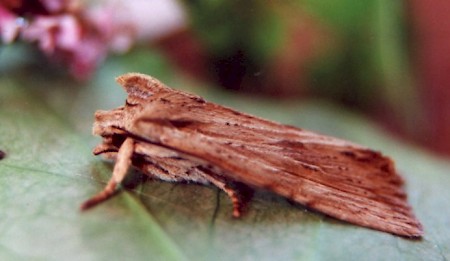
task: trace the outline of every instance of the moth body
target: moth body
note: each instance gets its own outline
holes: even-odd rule
[[[83,204],[82,208],[86,209],[110,197],[125,175],[128,168],[133,166],[149,176],[175,182],[184,181],[215,185],[229,195],[233,203],[233,216],[241,216],[242,186],[268,190],[340,220],[406,237],[422,237],[422,228],[406,200],[406,195],[402,187],[403,181],[396,171],[392,160],[378,152],[350,142],[270,121],[240,112],[206,101],[201,97],[169,88],[150,76],[131,72],[116,79],[128,93],[125,105],[110,111],[98,111],[95,116],[93,133],[102,137],[104,141],[94,149],[94,154],[117,160],[112,177],[104,190]]]

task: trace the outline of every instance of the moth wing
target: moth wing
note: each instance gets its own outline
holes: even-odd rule
[[[406,196],[402,188],[402,179],[396,172],[393,161],[377,152],[349,142],[269,121],[233,110],[213,103],[206,102],[200,98],[174,90],[156,95],[134,122],[128,131],[141,138],[209,162],[212,168],[220,168],[227,178],[255,187],[269,190],[338,219],[363,226],[403,236],[418,237],[422,235],[421,225],[415,218],[406,200]]]

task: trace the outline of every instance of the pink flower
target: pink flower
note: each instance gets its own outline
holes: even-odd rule
[[[107,54],[108,49],[106,44],[102,41],[95,37],[86,37],[77,46],[77,48],[72,49],[69,55],[69,70],[76,78],[81,79],[85,79],[90,77],[90,76],[95,70],[99,63],[101,63],[105,58]]]
[[[78,0],[40,0],[40,2],[45,9],[46,10],[50,13],[58,13],[64,11],[73,12],[79,8],[81,7],[81,2]]]
[[[82,30],[81,25],[73,15],[63,14],[65,15],[53,16],[38,16],[26,27],[22,31],[22,39],[31,42],[38,42],[39,48],[47,54],[53,54],[56,48],[68,51],[73,50],[80,43]]]
[[[24,41],[37,44],[38,48],[51,58],[65,63],[75,77],[83,79],[88,78],[100,62],[104,60],[108,52],[126,52],[139,37],[147,39],[154,37],[161,37],[164,33],[180,26],[184,21],[181,9],[176,7],[176,0],[158,0],[153,1],[139,0],[131,1],[115,0],[99,1],[97,5],[84,6],[82,0],[40,0],[34,1],[12,0],[0,0],[0,38],[5,43],[10,43],[18,38]],[[153,11],[153,15],[148,14]],[[159,15],[164,15],[165,19]]]

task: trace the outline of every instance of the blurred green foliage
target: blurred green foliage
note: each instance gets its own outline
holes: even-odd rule
[[[206,47],[211,54],[224,57],[232,55],[238,50],[243,52],[255,63],[262,63],[267,62],[276,47],[282,39],[283,35],[281,22],[279,17],[270,9],[270,5],[258,0],[240,1],[235,0],[227,1],[216,0],[212,1],[204,0],[189,1],[188,7],[191,12],[191,18],[197,32],[206,45]]]
[[[404,13],[405,9],[403,1],[375,0],[360,1],[356,0],[335,1],[331,0],[251,1],[203,0],[185,1],[190,14],[194,28],[209,53],[212,73],[217,75],[221,84],[231,89],[253,88],[246,82],[250,86],[232,86],[242,84],[241,79],[249,75],[270,69],[270,64],[279,62],[273,58],[278,53],[286,52],[295,54],[295,46],[299,48],[308,41],[309,34],[304,35],[305,39],[297,42],[292,49],[285,48],[285,43],[293,33],[291,24],[306,22],[300,19],[294,20],[303,16],[312,17],[313,24],[305,24],[313,30],[317,30],[317,26],[327,34],[326,42],[315,44],[322,49],[311,59],[297,59],[307,70],[299,72],[297,67],[286,68],[294,79],[301,73],[307,80],[291,88],[307,89],[306,93],[317,95],[341,102],[347,105],[382,115],[388,112],[392,120],[407,128],[412,128],[421,118],[416,88],[409,59],[408,31]],[[282,86],[281,77],[268,87],[276,90],[266,91],[261,81],[256,83],[261,92],[276,93],[277,83]]]

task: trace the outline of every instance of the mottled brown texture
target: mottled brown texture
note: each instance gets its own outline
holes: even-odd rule
[[[5,159],[6,153],[0,150],[0,159],[1,161],[4,157]]]
[[[422,237],[422,227],[413,214],[402,188],[403,181],[396,171],[392,160],[378,152],[347,141],[321,135],[294,127],[280,124],[243,113],[209,102],[198,96],[168,88],[152,77],[135,73],[129,73],[116,79],[128,93],[126,105],[113,110],[96,112],[93,134],[103,136],[103,142],[94,149],[94,155],[102,154],[117,161],[111,181],[116,185],[121,182],[130,164],[150,176],[169,181],[190,181],[214,185],[222,189],[231,197],[234,207],[233,216],[239,216],[242,203],[238,183],[255,188],[266,189],[340,220],[406,237]],[[110,183],[107,188],[85,204],[83,208],[89,207],[106,199],[115,192]]]

